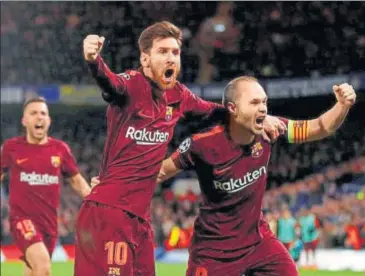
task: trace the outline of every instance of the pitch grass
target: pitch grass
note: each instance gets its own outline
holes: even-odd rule
[[[156,263],[156,272],[157,276],[184,276],[186,268],[185,264],[170,264]],[[303,269],[300,273],[301,276],[360,276],[360,275],[364,276],[364,272],[338,271],[340,272],[322,271],[303,271]],[[1,276],[22,276],[23,267],[22,263],[17,262],[15,263],[1,263]],[[68,262],[66,263],[52,263],[52,276],[73,276],[73,262]]]

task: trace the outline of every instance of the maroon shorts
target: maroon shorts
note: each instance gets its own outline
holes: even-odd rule
[[[29,263],[26,261],[25,256],[26,249],[33,244],[39,242],[43,242],[47,249],[51,258],[55,247],[57,239],[57,237],[48,234],[43,231],[40,231],[41,228],[37,226],[37,224],[30,219],[26,218],[11,218],[10,221],[11,233],[13,238],[16,245],[21,251],[24,255],[20,257],[29,267]]]
[[[150,223],[126,211],[92,201],[85,201],[82,206],[79,213],[76,229],[76,246],[75,259],[74,276],[83,276],[87,275],[100,276],[110,275],[127,276],[141,275],[146,276],[155,276],[153,234]]]
[[[193,247],[190,254],[186,276],[220,276],[224,275],[235,276],[239,276],[243,275],[248,276],[295,276],[299,275],[296,265],[286,249],[280,241],[273,237],[265,239],[246,254],[244,256],[234,259],[224,259],[225,252],[222,252],[222,259],[209,258],[209,250],[202,250],[196,252],[195,253]]]
[[[305,243],[304,244],[304,248],[306,251],[311,250],[316,250],[317,246],[318,246],[319,240],[317,239],[311,242]]]

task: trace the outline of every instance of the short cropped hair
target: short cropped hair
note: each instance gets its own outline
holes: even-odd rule
[[[33,97],[35,98],[31,98],[26,101],[23,106],[23,112],[29,104],[34,103],[43,103],[47,104],[46,99],[43,97]]]
[[[242,77],[238,77],[232,80],[226,85],[223,95],[222,100],[222,104],[227,108],[228,103],[234,101],[236,88],[238,82],[242,81],[253,82],[258,82],[258,81],[255,77],[249,76],[240,76]]]
[[[182,30],[173,24],[167,21],[163,21],[154,24],[146,28],[141,34],[138,40],[138,44],[140,52],[143,52],[148,53],[152,47],[154,39],[174,38],[178,41],[178,42],[181,47],[182,41]]]

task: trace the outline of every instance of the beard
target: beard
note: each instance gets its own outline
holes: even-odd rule
[[[176,84],[177,81],[177,77],[180,72],[180,68],[178,67],[174,68],[174,71],[171,77],[171,80],[167,81],[165,81],[165,75],[164,77],[165,70],[157,70],[152,64],[151,66],[151,71],[153,79],[152,80],[158,85],[160,89],[164,90],[168,89],[172,89]]]

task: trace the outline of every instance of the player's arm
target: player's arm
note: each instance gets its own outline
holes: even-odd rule
[[[177,150],[168,158],[164,160],[159,172],[157,179],[157,184],[159,184],[178,174],[184,170],[188,170],[194,167],[194,163],[192,155],[193,150],[192,139],[188,138],[182,142]]]
[[[100,55],[105,39],[104,37],[100,37],[97,35],[89,35],[83,40],[83,45],[84,57],[87,62],[90,69],[93,77],[102,91],[102,96],[105,101],[109,102],[113,100],[115,95],[122,95],[127,93],[126,79],[119,75],[112,72],[106,64]]]
[[[68,178],[67,179],[73,189],[83,198],[87,196],[90,193],[91,189],[89,185],[82,175],[79,173],[77,173],[77,174]]]
[[[344,84],[332,86],[334,93],[337,99],[337,103],[329,110],[317,118],[310,120],[287,120],[288,129],[287,133],[289,143],[302,143],[320,140],[334,134],[342,124],[347,115],[349,110],[356,100],[356,94],[352,86],[346,83]]]
[[[172,157],[170,155],[170,157],[164,160],[161,168],[158,175],[157,180],[157,184],[159,184],[167,180],[183,171],[183,170],[176,166],[175,162],[174,162]]]
[[[181,105],[182,104],[181,108],[184,115],[190,113],[194,115],[198,115],[209,116],[215,108],[222,108],[222,106],[218,104],[208,101],[206,101],[202,99],[196,95],[185,86],[181,84],[183,91],[183,97]]]
[[[63,160],[61,170],[65,177],[68,181],[73,189],[83,198],[89,194],[91,190],[90,186],[89,185],[84,178],[80,173],[77,165],[76,160],[69,147],[66,143],[62,143],[62,146],[64,150],[63,155]]]

